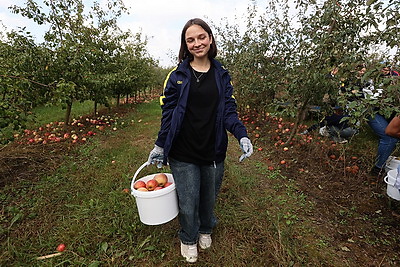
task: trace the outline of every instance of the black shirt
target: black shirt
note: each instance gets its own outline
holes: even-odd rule
[[[216,117],[219,93],[216,83],[214,68],[211,66],[207,73],[198,72],[190,68],[192,74],[185,115],[181,129],[171,148],[170,156],[179,161],[197,164],[211,164],[215,159],[215,131]]]

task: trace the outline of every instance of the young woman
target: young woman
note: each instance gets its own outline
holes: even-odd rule
[[[148,162],[153,164],[162,162],[164,164],[169,163],[174,179],[178,197],[180,230],[179,235],[181,243],[181,255],[189,262],[195,262],[197,258],[197,244],[203,249],[209,248],[212,242],[211,235],[217,221],[213,211],[217,195],[221,185],[228,142],[227,131],[231,132],[238,141],[243,152],[240,161],[250,156],[253,152],[253,148],[247,134],[246,128],[238,118],[231,80],[229,73],[215,58],[217,54],[217,48],[214,37],[210,28],[203,20],[196,18],[188,21],[182,31],[178,66],[170,72],[165,81],[164,92],[161,98],[162,112],[161,126],[154,148],[150,153]]]

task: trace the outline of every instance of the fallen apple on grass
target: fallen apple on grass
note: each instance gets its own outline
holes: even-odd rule
[[[58,245],[56,249],[58,252],[63,252],[64,251],[66,247],[65,244],[62,243]]]

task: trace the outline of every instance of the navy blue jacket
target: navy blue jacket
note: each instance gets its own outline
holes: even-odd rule
[[[190,68],[188,59],[186,59],[168,74],[164,84],[164,92],[160,99],[162,110],[161,127],[155,144],[164,148],[164,164],[166,164],[169,153],[174,140],[178,135],[181,128],[185,113],[190,86],[191,76]],[[246,129],[242,122],[238,118],[236,101],[233,95],[233,87],[231,82],[231,78],[227,70],[223,67],[219,61],[212,59],[211,63],[214,67],[217,86],[219,93],[219,97],[216,120],[216,125],[215,162],[221,162],[225,159],[228,143],[227,131],[231,132],[238,141],[243,137],[248,137]]]

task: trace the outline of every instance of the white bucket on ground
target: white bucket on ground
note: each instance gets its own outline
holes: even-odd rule
[[[150,165],[146,162],[137,170],[132,180],[131,185],[131,193],[135,198],[139,215],[140,221],[147,225],[157,225],[165,223],[170,221],[175,218],[178,214],[178,203],[176,190],[174,180],[172,174],[168,173],[164,173],[168,176],[168,182],[172,183],[171,185],[162,189],[154,191],[139,191],[134,188],[135,181],[138,174],[144,167]],[[145,182],[154,178],[155,174],[151,174],[141,178],[137,180],[141,180]]]
[[[384,179],[387,185],[387,195],[392,198],[396,200],[400,200],[400,191],[394,185],[396,181],[397,171],[397,169],[393,169],[388,172]]]
[[[400,165],[400,158],[398,157],[393,156],[389,156],[387,162],[386,160],[386,164],[385,168],[388,173],[391,170],[397,169],[398,165]]]

